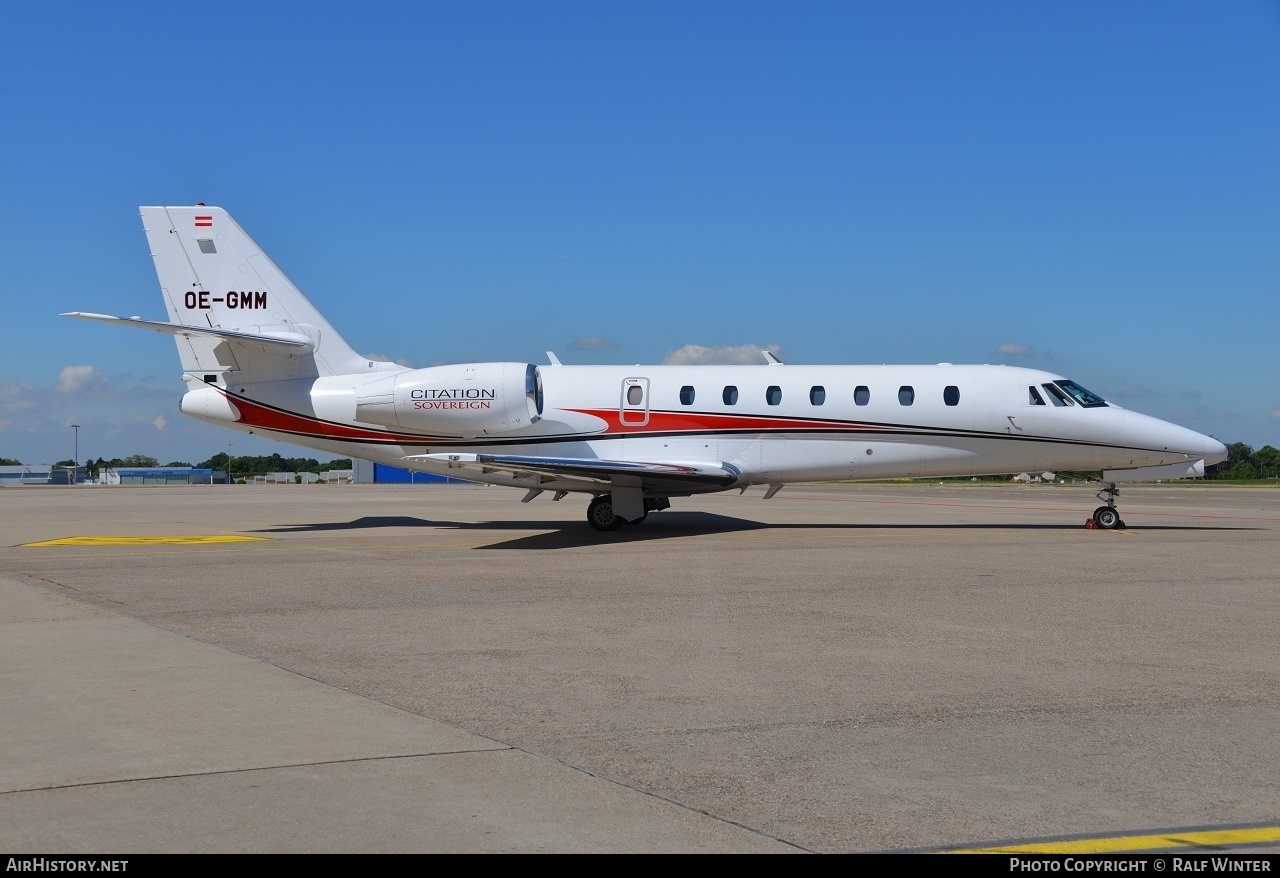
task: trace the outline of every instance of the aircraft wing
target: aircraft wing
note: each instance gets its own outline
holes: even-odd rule
[[[136,317],[124,318],[85,312],[70,312],[59,315],[144,329],[182,337],[210,337],[271,348],[275,348],[282,353],[303,354],[313,352],[316,344],[304,334],[288,332],[261,334],[222,329],[206,328],[187,325],[145,320]]]
[[[650,462],[607,460],[592,458],[564,458],[504,455],[452,453],[433,453],[408,457],[406,461],[418,459],[445,463],[451,468],[463,470],[458,477],[467,478],[467,471],[474,473],[476,481],[484,481],[487,475],[498,473],[517,479],[536,477],[541,481],[553,482],[568,490],[600,490],[615,486],[641,487],[678,493],[724,488],[734,483],[740,477],[740,470],[725,462]]]

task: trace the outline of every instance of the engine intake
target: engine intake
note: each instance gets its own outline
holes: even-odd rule
[[[433,435],[472,437],[512,431],[531,425],[540,418],[542,410],[542,387],[540,374],[536,365],[521,363],[483,363],[432,367],[394,374],[356,388],[356,418],[360,421]]]

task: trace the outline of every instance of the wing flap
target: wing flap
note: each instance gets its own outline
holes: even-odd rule
[[[724,462],[699,461],[695,462],[673,461],[656,462],[608,460],[592,458],[564,458],[468,453],[433,453],[411,456],[405,460],[417,459],[445,463],[450,467],[478,472],[482,481],[485,474],[502,473],[517,478],[536,476],[580,480],[602,487],[627,485],[662,490],[691,490],[723,488],[732,484],[741,476],[738,468]]]

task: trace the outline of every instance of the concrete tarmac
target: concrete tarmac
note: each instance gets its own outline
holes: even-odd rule
[[[581,498],[520,504],[518,491],[466,486],[295,486],[216,488],[9,488],[0,493],[0,849],[11,853],[276,852],[834,852],[975,847],[1008,840],[1143,833],[1183,827],[1280,826],[1280,490],[1191,484],[1122,487],[1123,532],[1085,530],[1093,489],[1042,485],[878,485],[789,487],[766,503],[757,491],[685,499],[614,535],[589,530]],[[252,542],[104,542],[94,545],[28,545],[68,537],[200,537],[256,537]],[[1280,850],[1269,840],[1236,849]]]

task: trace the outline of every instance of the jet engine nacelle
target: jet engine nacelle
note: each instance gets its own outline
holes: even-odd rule
[[[541,377],[536,365],[521,363],[483,363],[432,367],[399,373],[355,388],[357,420],[432,435],[471,437],[507,432],[529,426],[540,418],[542,409]]]

